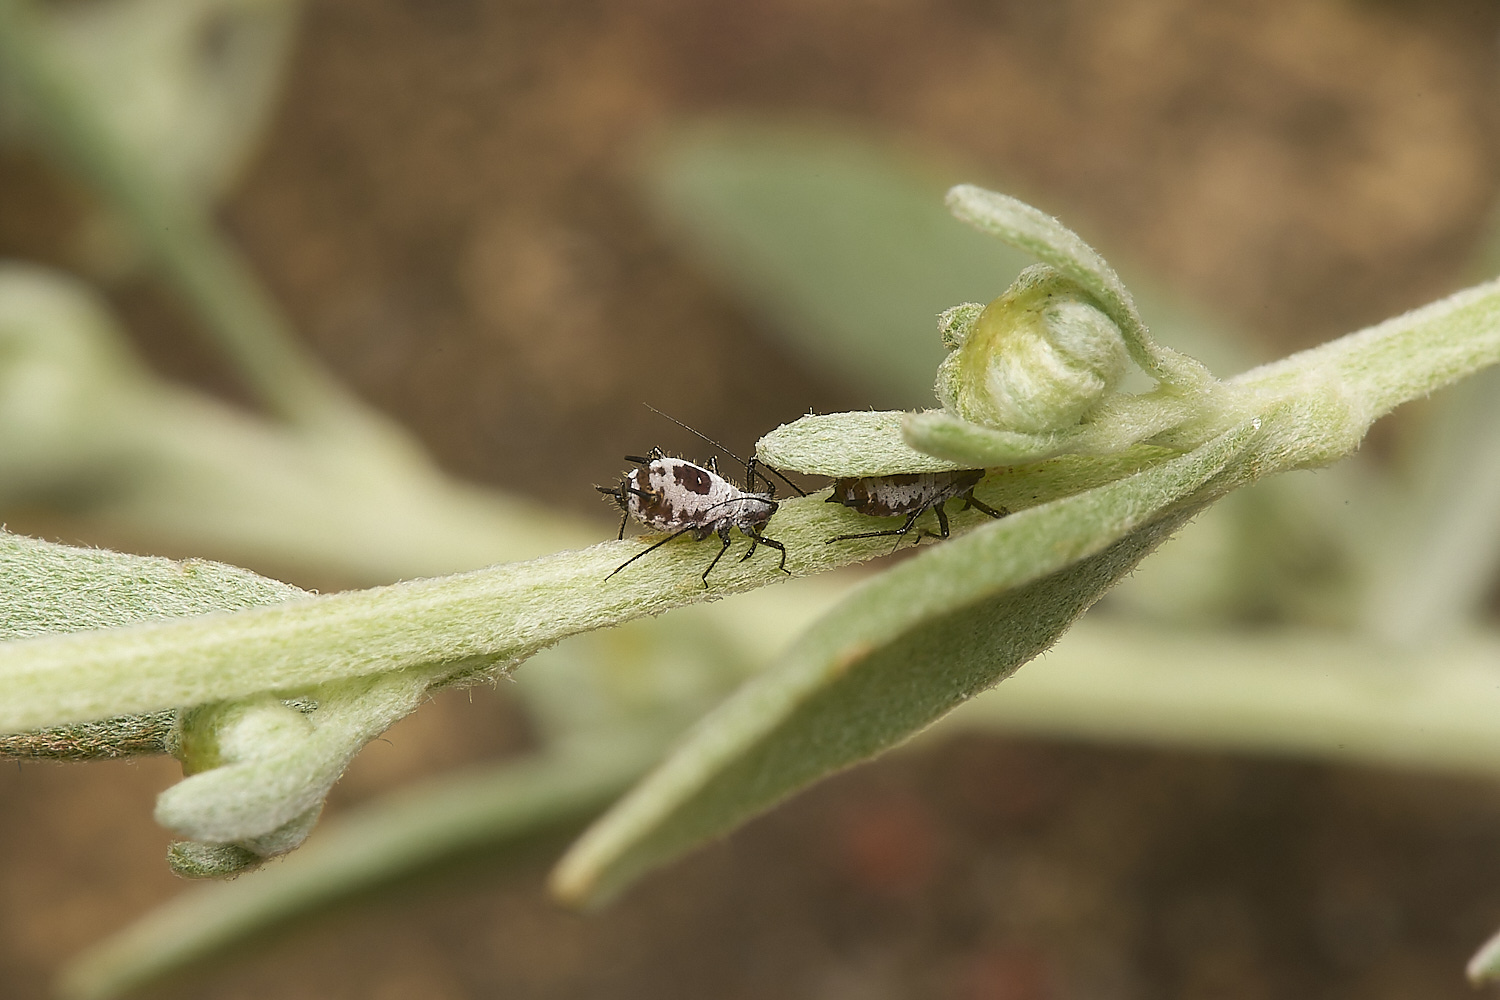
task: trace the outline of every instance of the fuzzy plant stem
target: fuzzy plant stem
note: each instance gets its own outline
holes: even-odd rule
[[[0,645],[0,731],[10,732],[202,703],[265,691],[291,690],[342,678],[445,663],[474,673],[506,667],[568,636],[772,582],[782,577],[765,553],[747,562],[723,560],[706,590],[696,578],[717,542],[669,544],[606,582],[608,575],[642,547],[639,541],[615,542],[467,574],[314,598],[244,612]],[[1500,360],[1500,284],[1489,283],[1235,379],[1232,405],[1196,423],[1191,435],[1202,438],[1252,416],[1264,418],[1271,443],[1260,451],[1253,474],[1326,464],[1352,451],[1373,419],[1399,405]],[[819,496],[785,502],[771,525],[792,554],[787,567],[799,576],[862,560],[886,549],[874,544],[825,545],[836,525]]]

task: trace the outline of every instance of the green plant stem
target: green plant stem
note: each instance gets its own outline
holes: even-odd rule
[[[935,737],[975,729],[1305,756],[1492,776],[1500,772],[1500,694],[1494,665],[1500,661],[1500,633],[1466,633],[1443,645],[1414,653],[1346,633],[1305,629],[1234,632],[1149,627],[1095,613],[1080,621],[1048,654],[1020,670],[1002,686],[959,707],[930,732]]]
[[[164,754],[168,752],[168,741],[176,712],[161,711],[134,716],[121,716],[99,721],[45,729],[33,732],[0,736],[0,758],[39,759],[78,761]]]
[[[1500,285],[1486,285],[1252,373],[1201,395],[1202,407],[1171,436],[1186,453],[1091,491],[1021,512],[924,554],[858,589],[803,636],[774,668],[760,675],[702,723],[656,769],[580,838],[554,871],[552,889],[563,899],[578,902],[604,901],[646,871],[737,825],[819,778],[893,747],[1044,650],[1109,586],[1191,515],[1226,494],[1275,472],[1325,465],[1352,453],[1375,418],[1407,399],[1500,360]]]
[[[459,575],[289,602],[249,615],[211,615],[189,620],[0,644],[0,732],[22,731],[52,725],[245,696],[260,691],[293,690],[336,679],[445,664],[469,673],[507,667],[569,635],[783,580],[774,550],[763,550],[748,562],[737,561],[749,542],[738,537],[735,549],[715,570],[708,590],[698,579],[719,542],[669,544],[606,581],[615,569],[646,546],[642,540],[612,541],[581,550]],[[877,539],[834,546],[823,543],[845,520],[815,497],[785,502],[776,519],[776,535],[796,554],[787,564],[798,576],[854,562],[888,550],[888,540]],[[964,528],[983,515],[971,514],[957,521]]]
[[[277,415],[305,427],[350,432],[391,441],[404,440],[404,433],[374,415],[325,372],[321,364],[296,338],[287,319],[234,249],[220,235],[203,207],[178,196],[134,150],[98,115],[90,99],[74,79],[27,0],[0,0],[0,65],[28,102],[37,122],[70,163],[128,220],[135,235],[190,303],[207,321],[208,329],[256,396]]]
[[[1500,280],[1473,287],[1368,328],[1244,373],[1230,382],[1260,392],[1320,393],[1324,398],[1345,400],[1353,413],[1368,424],[1403,403],[1422,397],[1500,361]]]
[[[682,538],[615,572],[659,536],[607,542],[585,549],[463,574],[281,603],[259,615],[208,616],[168,626],[153,624],[0,645],[0,733],[241,697],[263,691],[294,691],[331,680],[405,669],[443,666],[445,675],[458,676],[502,670],[567,636],[785,580],[775,550],[763,549],[747,562],[748,540],[735,534],[733,548],[715,568],[706,589],[700,577],[720,545],[716,537],[697,543]],[[815,496],[784,501],[772,522],[771,536],[787,544],[787,571],[798,577],[888,554],[890,539],[874,538],[827,544],[827,539],[869,526],[866,518]],[[1018,508],[1089,489],[1137,467],[1149,456],[1113,456],[1101,461],[1052,463],[980,487],[980,498],[991,504]],[[952,514],[954,530],[962,532],[990,519],[976,510]]]
[[[1413,646],[1438,641],[1460,630],[1481,604],[1500,564],[1500,421],[1500,372],[1488,371],[1445,394],[1415,449],[1417,469],[1406,510],[1393,536],[1405,540],[1385,563],[1365,605],[1364,624],[1372,634],[1392,643]]]
[[[462,575],[306,600],[229,615],[0,645],[0,731],[16,731],[300,687],[346,677],[448,662],[477,672],[513,664],[568,635],[780,580],[770,552],[744,563],[728,557],[717,568],[709,591],[697,579],[717,543],[672,543],[610,578],[610,574],[643,544],[633,539]],[[1253,457],[1237,473],[1239,485],[1275,471],[1326,464],[1354,450],[1370,422],[1396,405],[1500,360],[1500,285],[1493,282],[1237,378],[1227,405],[1192,429],[1197,434],[1252,417],[1264,423]],[[827,546],[841,521],[816,497],[786,501],[771,524],[791,554],[787,567],[798,576],[852,563],[886,550],[878,538]],[[961,529],[976,523],[971,512],[956,522]]]

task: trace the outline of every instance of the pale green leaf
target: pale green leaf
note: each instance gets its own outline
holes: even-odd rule
[[[6,599],[0,602],[0,641],[52,634],[75,632],[276,604],[308,596],[306,591],[232,566],[196,559],[180,561],[59,545],[0,531],[0,584]]]
[[[809,415],[777,428],[757,441],[756,457],[777,469],[835,477],[861,477],[1009,466],[1040,462],[1063,454],[1102,455],[1122,452],[1141,441],[1179,426],[1194,413],[1195,402],[1176,393],[1158,392],[1110,397],[1079,426],[1046,434],[1031,434],[984,427],[939,409],[912,413],[897,411],[860,411]]]
[[[807,633],[775,669],[757,678],[698,726],[677,751],[576,844],[554,874],[554,888],[566,899],[585,902],[605,899],[642,873],[759,812],[812,781],[898,743],[966,699],[990,686],[1051,644],[1074,619],[1204,502],[1186,500],[1227,467],[1259,429],[1258,421],[1230,432],[1190,455],[1158,464],[1131,477],[1002,519],[909,561],[864,585]]]
[[[987,468],[1039,461],[1066,453],[1090,455],[1115,453],[1177,428],[1194,416],[1202,401],[1164,389],[1136,395],[1118,394],[1105,398],[1080,424],[1044,434],[1028,434],[982,426],[945,411],[934,410],[905,414],[900,426],[904,442],[919,452],[969,467]],[[1230,391],[1220,387],[1217,394],[1222,396]]]
[[[306,596],[303,590],[232,566],[201,560],[179,561],[58,545],[0,531],[0,586],[6,598],[0,602],[0,640],[74,632],[268,605]],[[102,712],[105,718],[0,737],[0,755],[74,760],[165,752],[165,743],[175,712],[164,709],[141,715]]]
[[[908,415],[902,411],[854,411],[830,414],[811,414],[779,427],[762,437],[756,444],[756,458],[776,469],[835,477],[945,471],[983,466],[959,464],[915,450],[902,439],[902,421]]]
[[[362,746],[420,705],[432,685],[446,678],[447,673],[439,669],[398,671],[337,682],[309,691],[318,708],[307,716],[310,726],[305,736],[244,760],[231,762],[187,777],[159,795],[155,815],[159,824],[198,841],[239,842],[271,834],[318,806]],[[273,850],[264,853],[283,853],[296,843]]]

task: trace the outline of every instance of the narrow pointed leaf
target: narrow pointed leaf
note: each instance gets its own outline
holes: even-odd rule
[[[1196,451],[1115,482],[995,522],[898,566],[858,590],[806,634],[776,668],[754,680],[698,726],[677,751],[576,844],[554,874],[554,890],[570,902],[599,902],[618,891],[640,874],[731,828],[815,780],[899,743],[966,699],[999,681],[1054,642],[1070,623],[1212,495],[1194,496],[1231,463],[1259,429],[1255,422],[1237,427]]]

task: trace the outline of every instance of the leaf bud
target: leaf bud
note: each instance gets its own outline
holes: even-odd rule
[[[945,409],[975,423],[1003,430],[1040,434],[1073,426],[1120,382],[1130,365],[1126,343],[1118,327],[1079,284],[1047,265],[1035,265],[1023,271],[1004,295],[989,304],[969,325],[960,305],[939,318],[944,339],[956,345],[939,368],[936,392]]]

